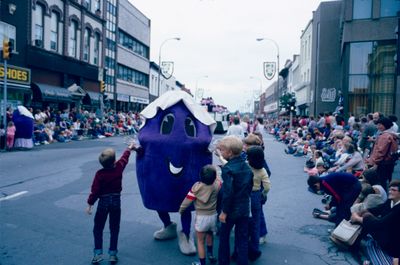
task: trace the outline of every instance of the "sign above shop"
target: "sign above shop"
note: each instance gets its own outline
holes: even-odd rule
[[[134,97],[135,96],[131,96],[130,99],[131,102],[145,104],[149,104],[149,99]]]
[[[30,69],[15,66],[7,64],[7,76],[8,82],[10,82],[24,84],[30,85],[31,79],[31,73]],[[4,65],[0,63],[0,80],[3,80],[5,75]]]
[[[274,112],[278,110],[278,103],[276,102],[271,103],[269,104],[264,106],[264,111],[265,113],[269,113]]]

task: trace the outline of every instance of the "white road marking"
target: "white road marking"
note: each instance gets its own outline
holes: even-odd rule
[[[22,192],[18,192],[14,194],[13,194],[0,198],[0,202],[1,201],[12,199],[22,195],[28,193],[28,191],[20,191]]]

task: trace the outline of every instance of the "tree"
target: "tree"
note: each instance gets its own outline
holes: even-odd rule
[[[281,110],[290,111],[290,110],[294,112],[295,112],[296,106],[295,108],[296,102],[295,94],[293,93],[286,92],[286,93],[282,95],[279,99],[280,107]]]

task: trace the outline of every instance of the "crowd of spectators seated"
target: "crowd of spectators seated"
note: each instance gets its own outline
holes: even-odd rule
[[[130,112],[125,113],[120,111],[115,113],[113,110],[105,110],[104,113],[89,111],[82,109],[78,110],[75,108],[62,110],[56,110],[48,107],[44,110],[38,109],[34,110],[30,108],[34,118],[33,139],[34,145],[43,145],[58,142],[64,143],[74,140],[93,139],[109,137],[116,135],[126,135],[135,134],[138,130],[141,123],[140,117],[138,113]],[[12,110],[7,111],[7,120],[12,120]]]
[[[304,116],[292,118],[292,125],[287,118],[268,120],[266,128],[277,140],[286,144],[285,153],[292,155],[306,158],[304,170],[308,176],[308,185],[310,191],[323,196],[322,201],[325,205],[325,209],[314,208],[312,213],[314,217],[323,219],[333,222],[336,226],[344,219],[362,224],[364,231],[353,249],[365,249],[365,259],[364,264],[398,264],[400,255],[400,179],[391,180],[398,156],[398,131],[397,118],[393,115],[385,117],[382,113],[375,112],[358,118],[351,114],[347,121],[341,116],[328,113],[320,113],[317,118]],[[359,246],[368,246],[363,248]]]

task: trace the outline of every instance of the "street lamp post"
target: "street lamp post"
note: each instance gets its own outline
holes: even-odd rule
[[[195,101],[197,101],[197,97],[199,92],[198,89],[198,81],[203,78],[208,78],[208,75],[203,75],[205,76],[202,76],[196,79],[195,88]]]
[[[270,41],[276,46],[277,52],[277,91],[275,91],[275,95],[276,95],[278,101],[278,97],[277,93],[279,90],[279,75],[280,69],[279,65],[280,67],[279,60],[279,47],[277,43],[277,42],[272,39],[268,38],[257,38],[256,41],[261,41],[265,40]]]
[[[163,45],[167,42],[171,40],[175,40],[179,41],[180,39],[179,37],[175,37],[173,38],[169,38],[163,41],[161,45],[160,44],[159,52],[158,69],[158,93],[157,97],[161,96],[160,95],[160,90],[161,78],[160,80],[161,74],[161,53]]]
[[[253,93],[254,91],[253,97],[254,95],[254,99],[257,99],[261,93],[262,89],[262,82],[261,78],[253,76],[248,77],[251,79],[255,79],[259,81],[260,85],[259,83],[259,89],[258,91],[254,90]]]
[[[261,78],[253,76],[251,76],[248,78],[258,80],[259,82],[259,89],[257,90],[258,89],[253,90],[253,104],[254,106],[254,101],[261,95],[262,87],[262,82]],[[260,112],[256,113],[259,114],[260,114]],[[254,111],[252,112],[255,112],[255,108]]]

